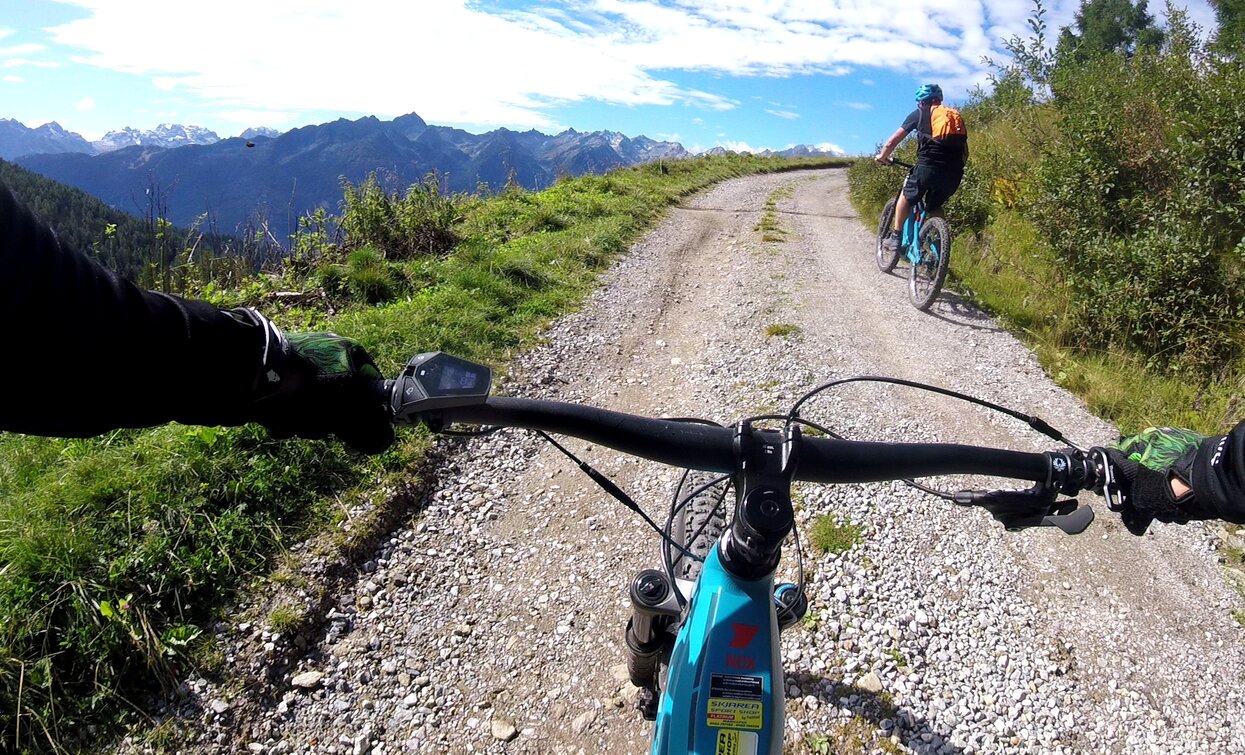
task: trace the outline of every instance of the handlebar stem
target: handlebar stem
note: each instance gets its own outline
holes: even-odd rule
[[[801,436],[799,425],[791,425],[785,435],[775,442],[772,434],[761,435],[754,433],[751,423],[741,422],[736,428],[733,445],[738,463],[736,512],[730,529],[719,545],[723,568],[742,579],[751,580],[761,579],[775,571],[781,558],[781,546],[794,527],[794,513],[790,495],[790,486],[795,473]]]

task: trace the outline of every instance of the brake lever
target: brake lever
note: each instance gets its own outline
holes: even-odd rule
[[[985,509],[1009,531],[1019,531],[1033,527],[1054,526],[1070,536],[1083,533],[1094,519],[1093,509],[1087,506],[1081,508],[1075,499],[1055,500],[1055,495],[1039,484],[1027,490],[959,491],[951,497],[958,506],[979,506]]]
[[[1109,510],[1113,512],[1121,512],[1126,508],[1128,501],[1115,477],[1115,470],[1104,448],[1100,447],[1095,447],[1090,450],[1090,457],[1093,461],[1098,473],[1100,484],[1096,491],[1102,495],[1106,502]]]

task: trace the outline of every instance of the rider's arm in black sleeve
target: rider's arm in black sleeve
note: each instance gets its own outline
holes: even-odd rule
[[[1217,518],[1238,523],[1245,523],[1245,420],[1225,436],[1208,438],[1200,444],[1192,465],[1191,486],[1197,499]]]
[[[86,436],[121,427],[141,427],[172,421],[200,424],[237,424],[247,421],[271,329],[264,320],[246,311],[225,312],[208,304],[143,290],[86,256],[64,245],[55,234],[15,200],[8,188],[0,185],[0,310],[5,328],[0,429],[38,435]]]

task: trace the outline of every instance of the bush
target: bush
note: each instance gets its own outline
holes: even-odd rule
[[[1088,64],[1058,71],[1054,83],[1062,133],[1043,155],[1035,186],[1032,216],[1048,239],[1061,265],[1069,271],[1078,346],[1100,349],[1122,348],[1142,357],[1151,368],[1206,378],[1241,356],[1243,307],[1240,240],[1245,236],[1245,178],[1245,136],[1240,127],[1245,111],[1239,96],[1245,74],[1236,63],[1201,60],[1187,32],[1175,23],[1169,45],[1160,55],[1103,56]]]
[[[396,280],[385,261],[376,250],[370,247],[363,247],[350,253],[345,274],[345,284],[354,297],[370,304],[377,304],[392,300],[397,292]]]
[[[375,174],[371,174],[363,184],[357,187],[344,183],[345,209],[341,222],[349,246],[372,246],[387,259],[405,259],[422,255],[440,255],[450,251],[460,239],[455,227],[462,221],[458,196],[442,194],[436,175],[429,174],[422,183],[411,185],[404,196],[388,193],[381,187]]]

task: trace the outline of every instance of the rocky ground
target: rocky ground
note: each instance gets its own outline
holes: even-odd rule
[[[800,527],[828,514],[861,527],[861,543],[840,556],[805,552],[811,617],[783,635],[789,750],[796,752],[1037,753],[1245,751],[1245,645],[1230,612],[1242,604],[1219,568],[1211,534],[1203,527],[1156,526],[1142,539],[1129,535],[1097,500],[1098,521],[1078,538],[1047,530],[1007,533],[985,513],[953,506],[898,484],[799,486]],[[549,753],[646,752],[652,727],[635,713],[622,655],[627,583],[637,570],[658,564],[658,537],[542,441],[508,430],[482,439],[447,442],[434,484],[413,515],[365,557],[310,639],[282,637],[262,620],[221,628],[230,674],[223,680],[190,679],[168,712],[166,745],[185,752],[330,753],[481,752]],[[876,271],[870,235],[847,202],[845,175],[833,169],[732,180],[686,203],[619,262],[584,308],[553,325],[545,345],[522,356],[501,393],[585,402],[650,415],[699,415],[722,422],[784,407],[814,385],[851,374],[884,374],[932,382],[1041,416],[1087,446],[1113,438],[1114,431],[1046,377],[1030,352],[950,291],[925,315],[907,305],[905,279]],[[818,400],[814,415],[848,437],[882,440],[943,440],[1039,451],[1054,445],[1020,425],[960,403],[903,389],[852,386]],[[571,440],[568,445],[627,489],[653,515],[663,518],[675,472]],[[775,191],[786,241],[766,243],[754,228]],[[791,325],[785,335],[766,335],[770,325]],[[948,486],[978,486],[982,481],[940,480]]]

